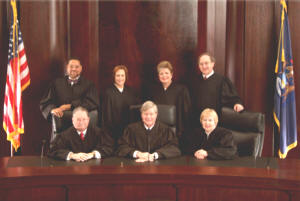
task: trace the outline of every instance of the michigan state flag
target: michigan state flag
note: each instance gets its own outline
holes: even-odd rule
[[[285,0],[281,0],[281,23],[280,34],[277,59],[275,68],[276,78],[276,86],[274,98],[274,119],[278,129],[279,133],[279,149],[278,153],[280,158],[286,158],[288,151],[297,146],[297,132],[296,113],[295,90],[293,68],[293,62],[291,44],[289,25],[287,11],[287,6]]]

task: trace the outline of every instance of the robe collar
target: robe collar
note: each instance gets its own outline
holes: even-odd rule
[[[67,75],[67,80],[69,84],[71,84],[72,87],[73,85],[78,83],[80,78],[80,75],[74,79],[72,79],[68,76]]]
[[[125,88],[125,86],[125,84],[123,88],[120,88],[118,87],[114,84],[113,84],[117,90],[121,93],[123,93]]]
[[[144,124],[143,124],[146,130],[152,130],[152,129],[155,125],[155,124],[150,127],[148,127]]]

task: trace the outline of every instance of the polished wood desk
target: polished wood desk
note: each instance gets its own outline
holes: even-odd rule
[[[281,160],[273,158],[241,158],[230,161],[220,161],[198,160],[192,157],[184,156],[177,158],[144,163],[137,163],[132,160],[121,158],[96,159],[83,163],[78,163],[71,161],[56,161],[46,157],[42,158],[35,156],[10,157],[0,158],[0,201],[6,201],[15,200],[20,201],[24,200],[59,201],[92,201],[96,200],[119,201],[129,201],[133,200],[146,201],[176,201],[202,201],[256,201],[260,200],[273,201],[300,201],[300,160]]]

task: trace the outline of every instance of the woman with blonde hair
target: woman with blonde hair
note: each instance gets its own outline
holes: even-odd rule
[[[196,129],[190,137],[189,142],[189,153],[194,155],[198,159],[205,159],[205,158],[218,160],[227,159],[233,159],[236,155],[237,150],[236,146],[234,142],[232,133],[228,130],[217,126],[218,122],[218,116],[215,110],[207,108],[200,114],[200,122],[202,125],[202,129]]]
[[[148,95],[149,93],[149,99],[153,101],[157,104],[174,105],[176,106],[176,133],[179,139],[180,146],[182,147],[182,138],[189,122],[189,115],[191,106],[191,102],[189,92],[187,88],[183,85],[173,82],[173,67],[169,61],[161,61],[157,66],[158,79],[161,82],[157,85],[153,86],[149,89]]]

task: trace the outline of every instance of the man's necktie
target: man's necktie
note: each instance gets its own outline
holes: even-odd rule
[[[77,84],[79,79],[75,79],[75,80],[68,79],[68,83],[72,85]]]
[[[83,141],[85,137],[84,136],[84,135],[81,131],[80,136],[81,140]]]

